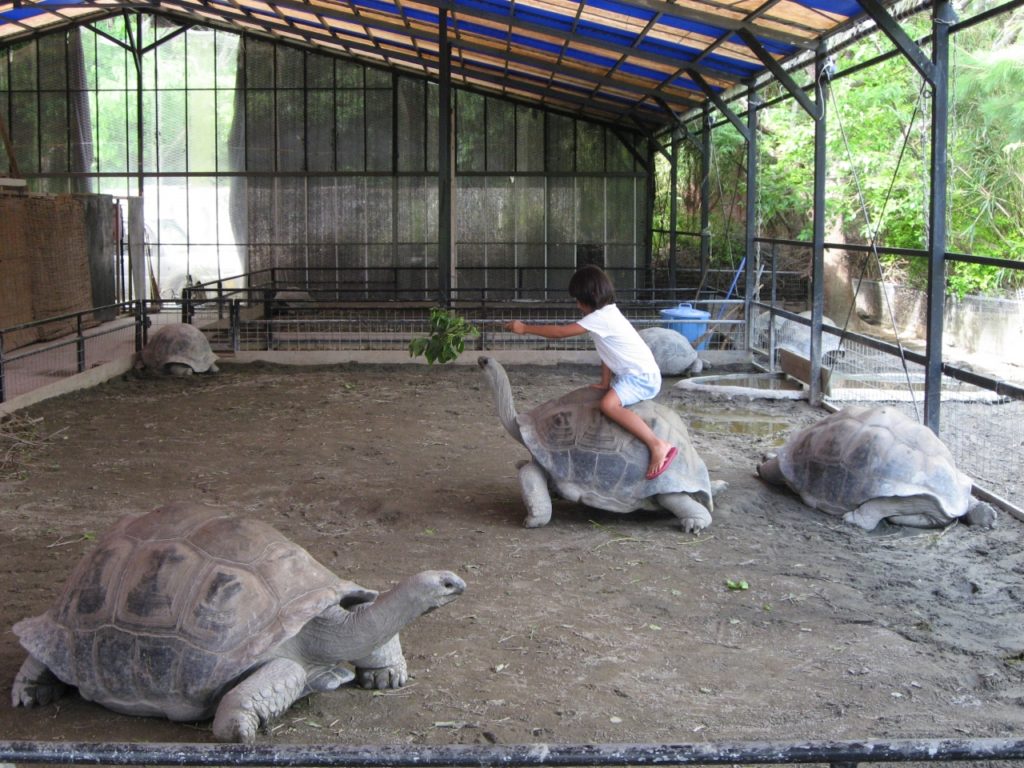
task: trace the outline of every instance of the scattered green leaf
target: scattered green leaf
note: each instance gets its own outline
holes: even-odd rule
[[[745,580],[737,580],[727,579],[725,583],[729,590],[738,591],[749,590],[749,583]]]

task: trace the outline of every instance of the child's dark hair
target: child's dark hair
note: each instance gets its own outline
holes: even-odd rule
[[[602,269],[595,265],[587,265],[576,271],[570,280],[568,290],[570,296],[587,306],[597,310],[616,301],[614,287],[610,279]]]

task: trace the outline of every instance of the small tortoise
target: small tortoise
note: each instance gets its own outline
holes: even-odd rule
[[[194,373],[215,373],[219,370],[216,364],[217,356],[212,352],[209,342],[201,330],[187,323],[177,323],[162,326],[152,334],[136,360],[136,368],[155,373],[171,374],[177,376],[188,376]]]
[[[932,431],[892,407],[850,407],[832,414],[790,436],[777,455],[768,458],[756,468],[759,476],[770,483],[785,485],[798,494],[808,506],[841,517],[847,522],[872,531],[883,518],[890,523],[923,528],[944,526],[957,519],[977,525],[992,526],[996,514],[990,505],[971,499],[972,481],[956,468],[951,452]]]
[[[620,514],[642,509],[664,509],[677,516],[684,531],[697,532],[711,524],[712,496],[727,486],[724,482],[711,483],[706,466],[691,443],[685,424],[673,410],[647,400],[629,407],[641,416],[659,437],[672,443],[679,453],[669,467],[654,480],[645,478],[650,456],[644,443],[602,415],[598,405],[603,392],[587,386],[545,403],[524,414],[516,414],[507,372],[495,359],[483,356],[477,361],[493,391],[499,418],[506,430],[530,451],[532,458],[519,467],[519,481],[527,508],[526,527],[539,527],[549,523],[552,511],[551,488],[563,498]]]
[[[358,676],[363,687],[398,688],[408,679],[398,633],[412,619],[454,600],[466,588],[459,576],[447,571],[423,571],[382,594],[336,576],[304,550],[267,524],[197,504],[177,503],[119,521],[78,564],[54,606],[41,615],[18,622],[13,630],[29,654],[15,678],[11,696],[14,706],[46,705],[60,696],[66,685],[77,686],[82,697],[122,713],[191,721],[214,717],[213,733],[219,740],[253,742],[258,729],[308,693],[332,690]]]
[[[654,326],[640,330],[639,334],[650,348],[662,374],[670,376],[677,376],[700,373],[703,369],[703,363],[685,336],[672,329]]]

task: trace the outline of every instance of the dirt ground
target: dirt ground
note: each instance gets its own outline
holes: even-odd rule
[[[469,589],[458,601],[411,624],[402,635],[412,677],[406,689],[382,694],[349,687],[301,700],[260,737],[262,743],[433,744],[660,742],[1019,736],[1024,726],[1024,559],[1021,522],[1003,513],[994,531],[961,526],[911,535],[890,526],[869,534],[804,507],[792,494],[763,485],[754,475],[755,464],[791,429],[823,415],[802,402],[707,403],[698,396],[673,397],[670,379],[660,397],[689,418],[693,439],[714,478],[730,484],[715,502],[714,523],[699,535],[683,534],[667,513],[616,515],[557,501],[551,525],[525,530],[514,462],[527,456],[496,419],[489,390],[475,366],[349,365],[307,369],[228,364],[214,377],[154,380],[122,379],[34,406],[16,415],[18,442],[7,444],[8,463],[0,480],[0,565],[6,597],[0,606],[0,682],[8,688],[24,656],[10,628],[18,619],[45,611],[77,559],[115,519],[177,499],[198,500],[269,521],[342,576],[379,590],[422,568],[450,568],[464,577]],[[212,742],[209,723],[186,724],[116,715],[72,695],[40,710],[0,707],[0,732],[9,740]],[[508,368],[520,409],[595,380],[596,368],[559,365]]]

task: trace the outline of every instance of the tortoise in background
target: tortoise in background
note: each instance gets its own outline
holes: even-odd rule
[[[639,330],[639,334],[651,350],[662,374],[669,376],[678,376],[701,373],[704,364],[686,337],[673,329],[655,326]]]
[[[788,437],[777,455],[766,458],[757,468],[758,475],[769,483],[785,485],[798,494],[807,506],[841,517],[845,521],[870,531],[883,519],[893,524],[917,527],[943,527],[956,520],[984,526],[994,525],[995,512],[989,504],[971,498],[972,480],[958,470],[947,446],[932,431],[894,408],[852,406],[832,414]]]
[[[180,376],[189,376],[195,373],[215,373],[219,370],[216,364],[217,356],[213,353],[205,334],[193,325],[185,323],[176,323],[162,326],[150,336],[148,341],[137,357],[134,367],[153,373]]]

